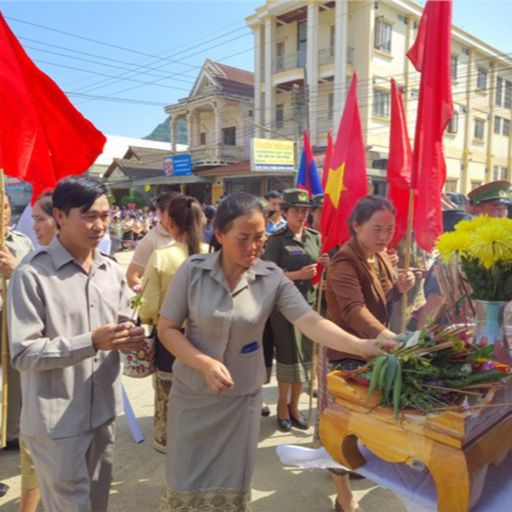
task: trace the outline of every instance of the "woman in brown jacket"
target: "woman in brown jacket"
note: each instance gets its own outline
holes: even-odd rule
[[[408,290],[414,283],[413,273],[399,274],[393,266],[386,249],[394,234],[395,222],[395,209],[390,202],[380,196],[367,196],[358,202],[349,221],[349,227],[352,237],[341,248],[331,262],[327,276],[326,296],[327,304],[327,317],[336,324],[356,336],[381,339],[391,338],[396,335],[388,329],[389,312],[388,307],[394,294]],[[347,472],[335,470],[332,474],[337,491],[336,510],[348,512],[360,511],[361,509],[351,494]],[[358,366],[360,362],[343,353],[331,351],[327,353],[330,366],[342,366],[348,369]],[[325,398],[321,403],[326,404],[328,399],[324,393]],[[325,382],[321,387],[325,390]]]

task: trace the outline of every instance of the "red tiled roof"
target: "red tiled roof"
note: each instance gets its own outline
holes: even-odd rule
[[[222,63],[215,62],[214,65],[216,66],[222,71],[223,75],[217,74],[214,75],[216,80],[223,90],[229,94],[244,96],[254,96],[254,73],[252,72],[233,67]]]

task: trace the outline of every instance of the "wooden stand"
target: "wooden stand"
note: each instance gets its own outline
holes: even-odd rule
[[[512,447],[512,406],[487,408],[463,412],[450,411],[427,415],[413,411],[406,412],[396,420],[391,409],[375,406],[381,400],[376,392],[366,403],[367,388],[361,385],[348,383],[343,379],[341,372],[334,372],[328,375],[328,392],[335,397],[335,403],[325,409],[320,419],[320,436],[322,444],[334,460],[354,470],[366,463],[357,445],[358,439],[373,453],[387,462],[402,463],[421,462],[429,469],[437,490],[437,503],[439,512],[467,512],[480,498],[489,464],[501,462]],[[512,385],[509,381],[506,385],[494,388],[484,400],[496,403],[510,403]]]

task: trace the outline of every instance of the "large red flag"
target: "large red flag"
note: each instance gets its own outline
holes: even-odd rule
[[[395,233],[392,241],[389,247],[394,247],[404,236],[406,232],[409,204],[409,194],[411,183],[412,152],[407,129],[401,90],[397,87],[394,79],[392,79],[390,138],[389,151],[389,157],[387,166],[388,198],[394,205],[397,211]]]
[[[33,63],[20,44],[0,13],[0,165],[7,175],[29,182],[33,185],[35,198],[42,190],[54,187],[57,181],[67,175],[80,174],[87,170],[101,152],[105,142],[105,136],[80,114],[57,85]]]
[[[322,189],[325,191],[329,169],[331,165],[333,149],[333,142],[332,133],[329,129],[327,137],[327,143],[322,172]]]
[[[407,55],[415,67],[421,74],[421,79],[416,126],[411,185],[417,192],[414,219],[414,233],[418,245],[426,251],[432,251],[436,240],[442,232],[442,219],[441,196],[446,177],[446,165],[443,152],[443,132],[453,113],[450,66],[451,52],[451,30],[452,0],[436,1],[429,0],[426,4],[419,25],[417,39]]]
[[[350,236],[348,225],[348,220],[356,202],[367,194],[367,183],[365,151],[357,98],[357,76],[355,72],[347,96],[334,147],[328,172],[326,178],[325,192],[322,214],[321,230],[322,236],[322,253],[326,253],[336,246],[345,242]]]

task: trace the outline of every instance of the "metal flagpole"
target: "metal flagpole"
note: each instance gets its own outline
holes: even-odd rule
[[[0,335],[1,339],[2,380],[1,426],[0,447],[4,448],[7,440],[7,411],[8,389],[8,376],[9,366],[7,344],[7,322],[6,318],[7,290],[7,281],[5,275],[3,275],[1,285],[2,285],[1,296],[2,301],[1,322],[1,331]],[[4,172],[0,167],[0,250],[6,251],[6,234],[5,215],[4,211],[5,207],[5,195]]]

